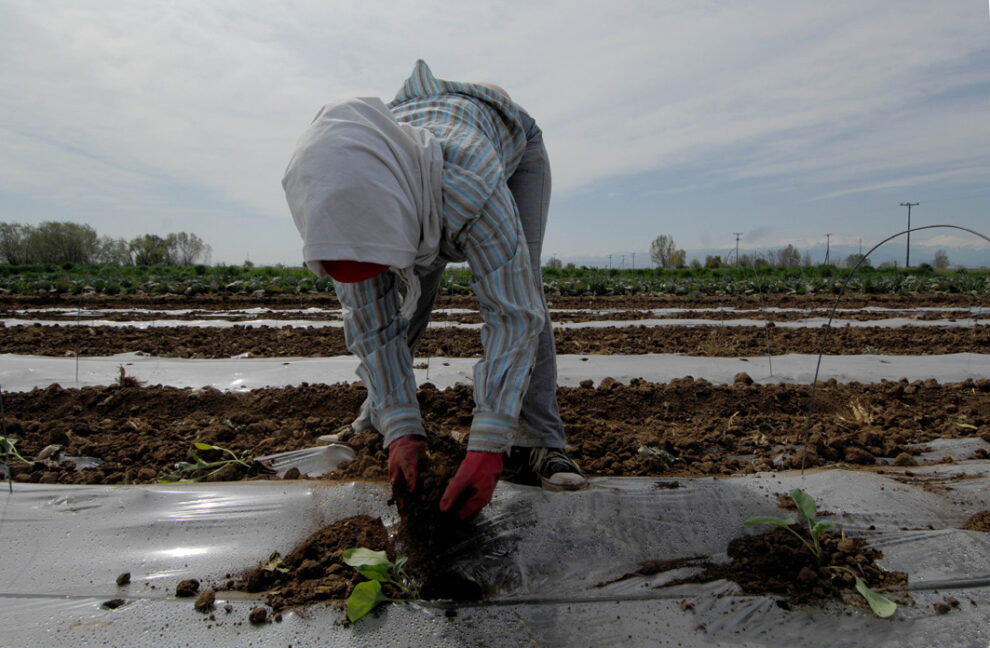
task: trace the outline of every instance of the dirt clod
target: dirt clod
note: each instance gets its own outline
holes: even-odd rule
[[[232,585],[232,589],[255,593],[266,592],[266,601],[276,612],[288,606],[305,605],[324,600],[341,600],[347,597],[355,584],[365,579],[353,569],[342,562],[342,554],[346,549],[360,547],[386,552],[393,561],[396,557],[384,526],[379,518],[360,515],[337,521],[318,530],[283,557],[273,555],[257,567],[247,570]]]
[[[706,582],[723,578],[734,581],[748,594],[773,594],[786,596],[786,609],[802,605],[820,605],[829,600],[840,600],[866,605],[853,596],[854,578],[845,571],[829,569],[833,565],[851,568],[871,589],[891,591],[902,598],[906,598],[907,575],[901,572],[886,572],[875,563],[883,554],[868,546],[863,538],[843,538],[839,531],[827,531],[821,535],[822,560],[818,561],[802,541],[783,528],[773,528],[763,533],[738,537],[729,542],[728,552],[731,562],[727,564],[706,564],[703,573],[670,582],[666,586],[691,582]],[[800,532],[799,524],[794,529]]]
[[[131,576],[130,572],[124,572],[119,575],[116,579],[117,586],[125,586],[130,584],[131,580]]]
[[[212,588],[202,592],[197,598],[194,604],[194,608],[198,611],[203,612],[207,612],[213,609],[216,597],[215,592]]]
[[[259,606],[252,609],[249,615],[249,621],[253,624],[262,624],[267,622],[268,618],[268,609]]]
[[[194,579],[188,579],[182,581],[176,586],[176,597],[192,597],[196,595],[199,589],[200,584],[198,580]]]
[[[982,511],[973,515],[964,522],[961,528],[966,530],[986,532],[990,532],[990,510]]]

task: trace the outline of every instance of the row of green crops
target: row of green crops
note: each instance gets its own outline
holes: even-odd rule
[[[86,293],[109,295],[238,295],[260,295],[333,293],[333,282],[326,278],[319,278],[303,267],[177,266],[115,266],[109,265],[45,264],[25,266],[0,265],[0,294],[39,295],[74,295]],[[834,294],[839,292],[850,271],[831,266],[793,268],[646,269],[630,270],[588,268],[544,268],[544,287],[549,296],[584,296],[655,294],[696,295],[799,294]],[[939,292],[986,295],[990,290],[990,269],[939,271],[923,265],[912,269],[860,269],[849,283],[848,291],[877,294],[926,294]],[[446,270],[441,289],[444,294],[470,294],[471,271],[462,266]]]

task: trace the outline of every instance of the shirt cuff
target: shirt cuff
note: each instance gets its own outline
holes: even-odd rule
[[[493,412],[476,412],[473,417],[468,444],[468,451],[499,452],[505,452],[510,446],[510,439],[519,426],[518,418]]]
[[[426,436],[419,409],[414,405],[400,405],[382,411],[379,415],[379,423],[384,445],[386,449],[392,442],[401,437],[411,435]]]

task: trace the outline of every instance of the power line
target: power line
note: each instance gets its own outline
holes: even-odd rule
[[[918,206],[920,203],[903,202],[899,205],[908,207],[907,218],[907,226],[906,249],[906,257],[905,268],[910,268],[910,235],[911,227],[910,223],[911,219],[911,210],[912,206]]]

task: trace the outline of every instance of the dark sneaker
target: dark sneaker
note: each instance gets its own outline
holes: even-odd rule
[[[587,480],[576,464],[568,456],[564,450],[553,448],[533,448],[513,447],[504,459],[503,466],[502,479],[522,485],[541,486],[546,490],[556,491],[581,489],[587,486]]]

